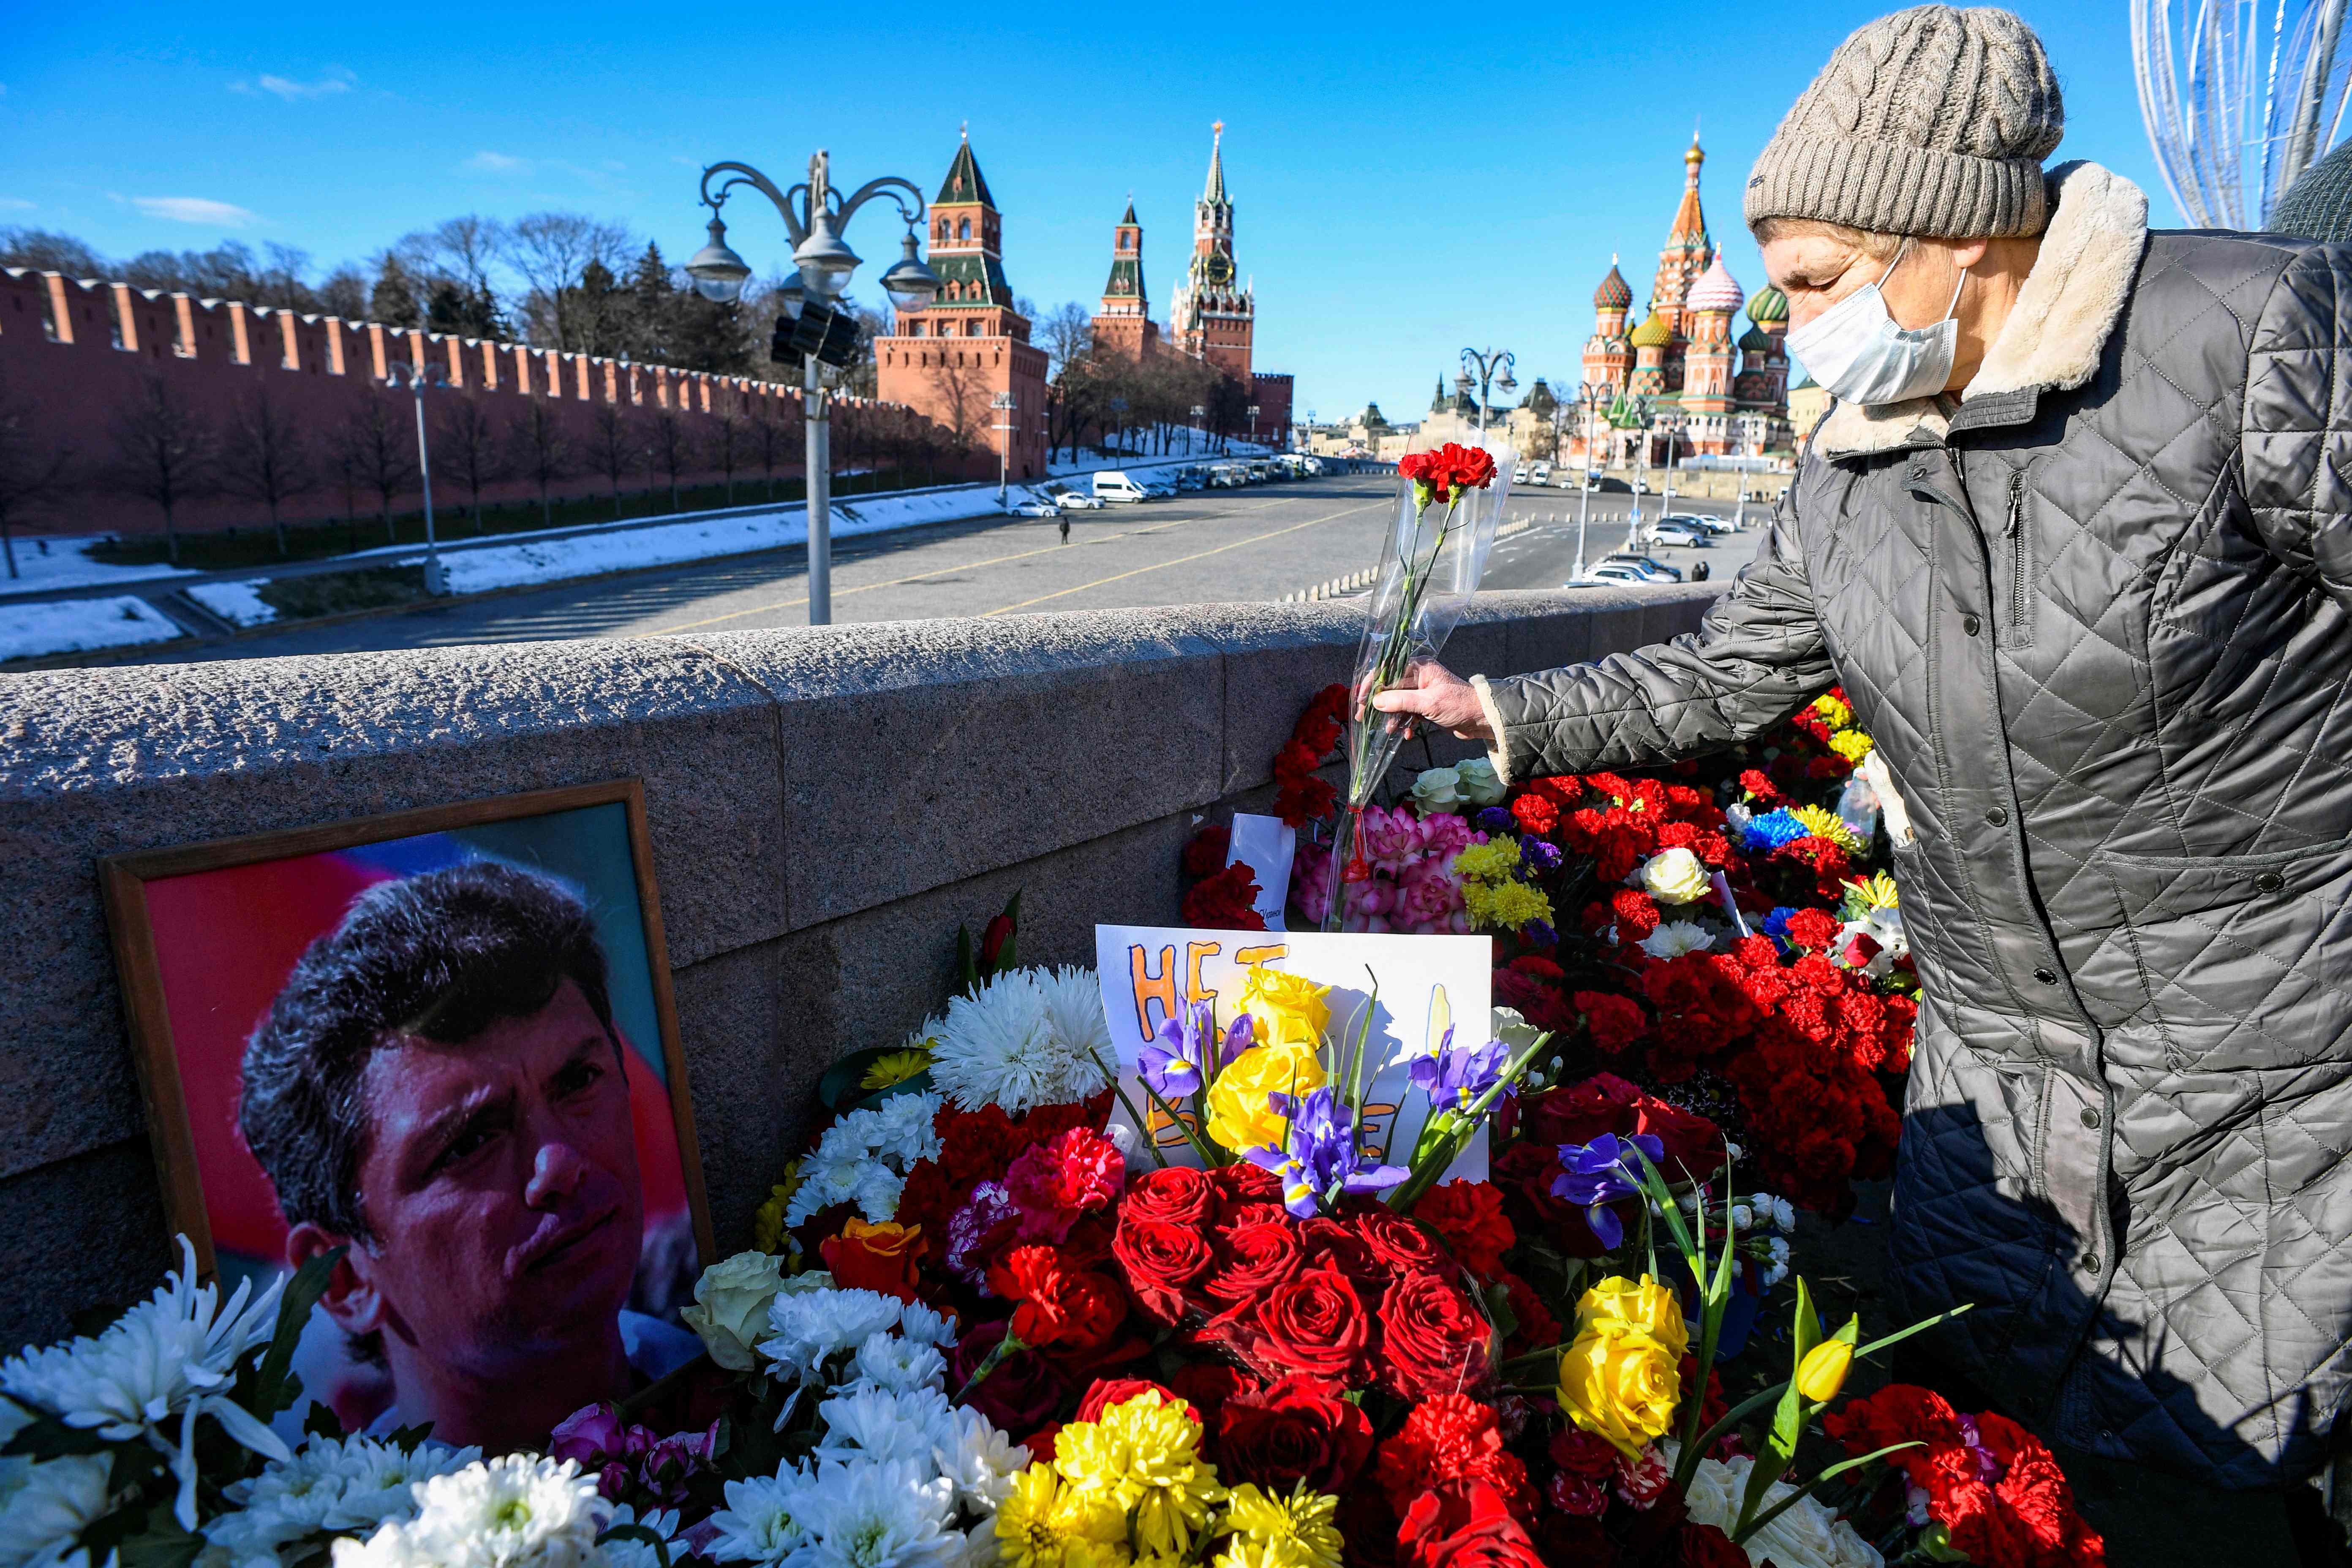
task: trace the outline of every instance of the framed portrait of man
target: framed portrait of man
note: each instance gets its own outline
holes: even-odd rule
[[[206,1271],[261,1283],[342,1248],[296,1356],[306,1398],[279,1420],[297,1428],[319,1401],[352,1433],[429,1426],[438,1439],[496,1449],[534,1445],[582,1405],[622,1398],[692,1360],[701,1347],[678,1317],[712,1248],[639,784],[633,778],[114,857],[100,867],[123,993],[171,1224],[190,1237]]]

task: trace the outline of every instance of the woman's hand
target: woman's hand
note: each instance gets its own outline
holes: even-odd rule
[[[1373,696],[1372,707],[1391,716],[1387,724],[1391,732],[1402,725],[1408,731],[1416,719],[1447,730],[1460,739],[1490,742],[1496,740],[1474,686],[1432,660],[1419,660],[1408,667],[1400,683]]]

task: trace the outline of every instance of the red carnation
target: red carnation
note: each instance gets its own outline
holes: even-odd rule
[[[1514,1517],[1503,1494],[1490,1486],[1475,1481],[1460,1486],[1449,1486],[1419,1496],[1404,1514],[1399,1539],[1401,1568],[1543,1568],[1543,1561],[1521,1522]]]
[[[1246,863],[1237,862],[1195,884],[1184,894],[1179,909],[1187,925],[1202,929],[1242,930],[1265,930],[1265,917],[1254,908],[1260,890],[1254,873]]]
[[[1790,941],[1800,947],[1817,950],[1828,948],[1841,928],[1838,921],[1823,910],[1806,907],[1790,917],[1785,929]]]
[[[1528,794],[1517,796],[1510,804],[1510,813],[1524,833],[1537,837],[1548,837],[1557,826],[1559,819],[1559,808],[1554,802],[1541,795]]]
[[[1516,1232],[1504,1213],[1501,1194],[1491,1183],[1456,1180],[1431,1188],[1416,1205],[1412,1217],[1436,1230],[1455,1259],[1480,1279],[1493,1279],[1501,1269],[1503,1256],[1517,1241]]]
[[[1612,994],[1580,991],[1573,994],[1572,1003],[1584,1015],[1594,1047],[1610,1055],[1619,1055],[1640,1042],[1650,1024],[1647,1016],[1633,1000]]]
[[[1496,1489],[1514,1516],[1532,1520],[1538,1506],[1522,1461],[1506,1451],[1496,1410],[1465,1394],[1447,1392],[1416,1405],[1399,1431],[1380,1447],[1376,1470],[1379,1484],[1398,1513],[1405,1514],[1422,1494],[1449,1483],[1481,1482]]]
[[[1213,877],[1226,866],[1230,848],[1230,828],[1224,825],[1212,824],[1203,826],[1188,841],[1182,853],[1182,867],[1186,875],[1198,879]]]

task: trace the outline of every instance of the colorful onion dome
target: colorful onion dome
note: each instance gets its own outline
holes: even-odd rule
[[[1633,293],[1613,258],[1612,268],[1596,289],[1593,300],[1596,308],[1603,310],[1622,310],[1629,308],[1633,300]]]
[[[1769,283],[1749,300],[1748,311],[1750,321],[1759,325],[1782,323],[1788,321],[1788,302],[1783,293]]]
[[[1752,326],[1738,339],[1738,345],[1743,351],[1754,353],[1769,353],[1776,346],[1777,339],[1760,327]]]
[[[1664,347],[1672,342],[1672,332],[1661,315],[1654,310],[1643,322],[1630,334],[1627,340],[1633,348]]]
[[[1693,286],[1685,301],[1685,310],[1696,312],[1732,312],[1738,310],[1745,299],[1745,292],[1731,276],[1718,255]]]

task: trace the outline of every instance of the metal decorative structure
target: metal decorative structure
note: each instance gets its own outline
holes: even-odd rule
[[[2163,177],[2181,214],[2193,227],[2259,230],[2297,175],[2335,145],[2343,128],[2352,67],[2346,34],[2346,0],[2131,0],[2132,43],[2141,113]]]

